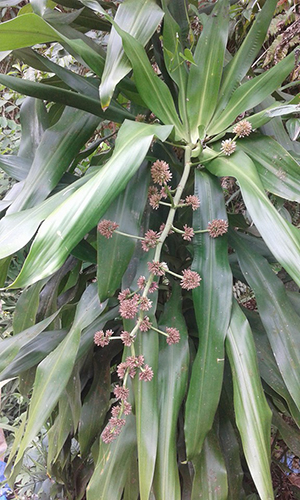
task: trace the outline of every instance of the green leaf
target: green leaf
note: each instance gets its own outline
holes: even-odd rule
[[[78,304],[73,324],[69,332],[61,344],[39,364],[36,373],[34,388],[31,400],[28,421],[26,431],[21,443],[16,460],[16,464],[21,460],[25,451],[29,444],[35,437],[54,408],[66,386],[73,370],[80,341],[80,337],[81,331],[93,321],[99,314],[100,305],[97,293],[97,288],[96,284],[91,284],[85,291]]]
[[[135,452],[133,455],[132,453],[130,460],[131,464],[130,468],[128,472],[127,479],[125,485],[123,496],[123,500],[138,500],[139,498],[139,493],[138,474],[137,455]]]
[[[100,105],[99,100],[68,90],[41,83],[42,82],[35,82],[11,76],[4,75],[0,75],[0,83],[20,93],[48,101],[51,101],[64,104],[65,105],[88,112],[103,119],[114,121],[118,123],[122,122],[126,118],[131,119],[134,117],[125,109],[116,103],[112,102],[109,109],[104,113]]]
[[[29,159],[23,158],[19,156],[13,155],[1,155],[0,160],[0,165],[1,169],[5,171],[9,176],[19,181],[24,180],[27,176],[31,166],[31,162]]]
[[[109,408],[110,390],[111,386],[110,363],[111,359],[101,352],[94,355],[93,362],[93,381],[89,390],[83,402],[80,418],[79,427],[78,439],[80,446],[81,457],[88,456],[92,444],[95,439],[102,430],[105,417]]]
[[[219,95],[220,95],[216,112],[216,116],[219,116],[227,104],[232,94],[246,75],[255,58],[261,49],[266,36],[269,25],[272,19],[275,8],[276,8],[277,0],[267,0],[257,15],[254,23],[240,48],[225,68]]]
[[[181,29],[170,12],[165,0],[163,0],[162,4],[165,12],[163,26],[163,44],[165,65],[171,78],[176,82],[178,89],[178,101],[180,116],[182,117],[182,121],[188,126],[188,122],[186,108],[187,101],[186,100],[186,92],[188,77],[188,72],[186,64],[183,63],[179,55],[179,49],[183,50],[183,47]]]
[[[47,468],[51,475],[51,466],[53,462],[57,459],[68,437],[73,430],[72,421],[72,416],[70,406],[65,394],[63,394],[60,398],[58,402],[58,414],[56,418],[54,423],[47,434],[48,438]]]
[[[132,65],[134,73],[135,83],[139,93],[145,103],[154,114],[165,124],[170,124],[174,125],[175,133],[178,139],[184,139],[188,140],[187,132],[183,126],[179,118],[169,89],[165,83],[155,74],[145,51],[141,43],[115,25],[116,30],[121,35],[125,52],[129,59]]]
[[[295,311],[287,296],[286,291],[282,282],[275,274],[266,260],[261,256],[253,252],[249,252],[247,246],[234,236],[233,240],[234,244],[242,271],[255,294],[261,319],[266,331],[278,366],[287,387],[299,410],[300,410],[300,374],[298,368],[300,361],[299,317]]]
[[[290,118],[286,123],[286,127],[288,131],[290,137],[292,141],[296,141],[298,138],[300,134],[300,119],[298,118]]]
[[[54,29],[39,16],[33,13],[30,13],[18,16],[11,20],[0,24],[0,45],[2,51],[18,49],[24,47],[28,47],[36,44],[45,43],[56,41],[62,41],[62,39],[57,31]]]
[[[224,342],[230,319],[232,288],[232,276],[228,261],[227,237],[212,238],[205,232],[194,237],[193,245],[194,251],[193,270],[198,272],[202,278],[202,284],[193,291],[193,300],[197,323],[199,342],[197,353],[193,366],[186,404],[185,425],[185,435],[188,459],[199,455],[206,435],[212,427],[220,396],[223,378],[224,360]],[[227,219],[222,190],[217,180],[208,173],[195,170],[195,193],[203,202],[200,209],[195,211],[193,217],[193,226],[194,230],[206,228],[209,222],[215,219]]]
[[[29,240],[33,237],[41,222],[55,210],[59,205],[62,198],[66,199],[93,176],[88,174],[87,175],[79,179],[63,190],[33,208],[5,216],[0,221],[0,258],[2,258],[13,254],[19,250],[27,244]]]
[[[35,366],[46,357],[49,353],[53,351],[66,335],[67,331],[65,330],[60,330],[58,331],[46,331],[38,334],[34,339],[23,345],[16,356],[0,374],[0,380],[4,380],[15,377]]]
[[[279,370],[266,332],[263,326],[260,318],[257,313],[245,311],[248,320],[250,324],[257,349],[257,354],[260,373],[261,377],[268,385],[271,389],[285,400],[292,416],[296,423],[300,428],[300,412],[290,394]]]
[[[262,500],[273,500],[274,496],[270,472],[270,444],[271,422],[271,412],[265,399],[258,370],[255,348],[251,330],[247,320],[238,305],[234,301],[231,321],[226,340],[226,351],[228,355],[232,372],[234,393],[234,406],[237,426],[241,437],[245,457],[257,490]]]
[[[214,135],[219,133],[224,130],[234,122],[238,115],[258,105],[268,96],[278,88],[282,82],[293,69],[295,62],[295,57],[294,53],[291,53],[275,66],[262,74],[246,82],[236,89],[232,95],[225,109],[221,112],[219,116],[215,115],[210,124],[207,131],[207,135]]]
[[[44,281],[37,283],[31,287],[24,290],[20,296],[16,305],[13,318],[13,330],[15,335],[30,327],[35,324],[36,320],[36,316],[38,308],[39,302],[39,295],[41,290],[45,283]]]
[[[300,191],[299,187],[300,179],[300,172],[299,165],[295,159],[276,141],[270,137],[256,135],[245,139],[238,142],[237,148],[243,151],[254,160],[263,185],[266,190],[283,198],[300,202]]]
[[[52,273],[60,267],[74,246],[85,236],[87,232],[95,226],[110,204],[125,187],[138,168],[148,150],[154,135],[165,141],[171,130],[170,126],[151,125],[135,122],[126,121],[120,129],[113,155],[103,168],[91,179],[74,193],[54,212],[50,215],[42,225],[36,237],[19,276],[13,285],[17,287],[34,282]]]
[[[98,99],[98,88],[99,82],[98,78],[90,78],[82,76],[66,68],[65,68],[42,56],[30,48],[22,49],[17,52],[18,57],[32,66],[38,69],[42,68],[42,71],[54,73],[60,80],[68,85],[72,89],[82,94],[93,98],[94,99]]]
[[[20,118],[22,134],[18,152],[18,156],[25,159],[33,160],[38,146],[43,134],[49,125],[48,114],[44,102],[41,100],[28,97],[22,102],[20,113]]]
[[[300,264],[299,260],[300,244],[300,235],[298,230],[282,218],[269,200],[265,193],[255,166],[251,160],[245,153],[238,151],[228,158],[222,157],[218,157],[208,164],[207,167],[213,174],[220,176],[233,176],[237,178],[243,195],[243,199],[255,225],[272,253],[275,257],[299,285],[300,285]],[[207,156],[213,157],[212,153],[205,150]]]
[[[98,290],[100,301],[112,296],[120,285],[124,274],[128,266],[137,244],[137,240],[115,233],[112,238],[107,239],[98,232],[97,239],[97,247],[98,267],[97,271],[98,281]],[[131,235],[139,235],[141,221],[147,198],[147,191],[149,183],[149,173],[148,162],[144,161],[137,173],[130,181],[125,190],[112,204],[104,215],[103,219],[114,221],[119,224],[119,230]],[[138,185],[138,190],[134,189]],[[114,266],[117,261],[118,265]]]
[[[279,430],[281,437],[288,446],[289,450],[291,450],[298,457],[300,453],[300,430],[291,425],[283,419],[272,405],[273,415],[272,422],[275,427]]]
[[[137,335],[134,346],[136,355],[143,355],[146,363],[152,368],[154,374],[151,381],[140,381],[137,375],[133,380],[132,384],[134,395],[134,402],[136,421],[136,427],[138,458],[139,482],[140,500],[148,500],[152,488],[156,459],[158,440],[158,376],[158,360],[159,350],[158,333],[153,330],[149,330],[141,335]],[[147,253],[141,252],[137,266],[135,276],[132,280],[132,288],[136,287],[136,282],[139,276],[148,276],[149,272],[147,262],[153,258],[154,254],[154,250]],[[156,327],[156,320],[154,313],[157,302],[157,292],[150,296],[153,303],[151,310],[147,314],[154,327]],[[124,320],[124,329],[130,331],[134,328],[135,322],[131,320]],[[124,357],[131,354],[130,348],[124,349]]]
[[[186,391],[189,366],[189,349],[186,325],[181,310],[182,306],[181,301],[181,288],[174,285],[171,298],[165,306],[163,314],[160,319],[159,328],[164,331],[166,327],[174,327],[178,329],[180,333],[180,343],[169,346],[166,342],[165,337],[160,336],[160,343],[158,377],[159,411],[159,420],[158,445],[154,481],[154,490],[157,500],[166,498],[174,500],[181,500],[181,494],[177,460],[177,450],[176,441],[177,435],[178,415]]]
[[[227,472],[217,435],[212,429],[205,439],[203,445],[203,449],[200,456],[193,458],[193,465],[195,470],[195,474],[193,482],[193,487],[191,496],[191,500],[203,499],[208,500],[227,500],[228,495]]]
[[[187,94],[187,111],[192,142],[196,142],[198,138],[198,127],[203,126],[206,128],[211,119],[216,107],[221,80],[224,58],[228,35],[229,20],[228,11],[228,0],[222,0],[217,3],[212,13],[205,24],[202,32],[198,41],[194,55],[194,59],[196,64],[191,66],[188,79]]]
[[[114,21],[119,27],[131,35],[144,46],[153,34],[163,16],[163,12],[157,4],[155,0],[139,0],[139,3],[134,0],[126,0],[119,5]],[[109,106],[114,90],[118,82],[131,70],[131,66],[124,52],[121,38],[113,26],[112,28],[107,47],[107,54],[101,84],[99,89],[102,108],[105,109]]]
[[[18,354],[19,350],[31,341],[38,335],[48,327],[56,316],[59,314],[59,310],[52,315],[42,321],[20,333],[15,336],[5,339],[0,342],[1,347],[0,360],[0,371],[2,372],[10,363],[15,357]]]
[[[126,424],[118,438],[112,444],[104,444],[101,440],[98,457],[94,472],[87,488],[87,500],[106,500],[108,499],[121,500],[122,493],[131,462],[129,458],[133,455],[136,447],[136,440],[135,419],[133,415],[126,416]]]
[[[45,131],[38,146],[33,162],[20,194],[14,201],[6,213],[9,214],[35,206],[46,198],[58,183],[64,173],[70,165],[74,157],[84,145],[96,128],[99,123],[99,118],[82,111],[67,107],[59,120],[56,124]]]
[[[224,398],[224,391],[221,397],[221,403],[218,414],[219,420],[219,436],[220,444],[226,467],[227,472],[228,492],[228,500],[242,499],[246,498],[242,494],[242,486],[244,474],[241,463],[240,451],[240,447],[236,431],[233,426],[230,417],[230,411],[232,411],[232,401]]]

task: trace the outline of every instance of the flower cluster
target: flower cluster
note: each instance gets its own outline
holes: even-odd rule
[[[198,197],[199,196],[193,195],[187,195],[185,199],[185,203],[186,205],[190,205],[193,211],[197,210],[198,209],[200,205],[200,201]]]
[[[164,262],[154,261],[147,263],[149,272],[156,276],[164,276],[166,271],[167,266],[166,265]]]
[[[113,331],[111,330],[106,330],[106,332],[105,332],[102,330],[98,331],[94,334],[94,343],[98,346],[104,347],[105,346],[109,344],[111,336],[113,335]]]
[[[143,354],[138,356],[131,356],[127,357],[125,361],[120,363],[117,367],[117,372],[118,376],[122,381],[125,377],[127,372],[130,378],[134,378],[136,374],[137,370],[139,370],[139,380],[151,381],[153,374],[153,370],[146,364],[144,364],[144,358]]]
[[[112,237],[113,233],[119,226],[118,224],[112,221],[108,220],[103,220],[98,224],[97,228],[100,234],[107,238],[108,239]]]
[[[150,248],[155,248],[158,242],[159,236],[159,235],[157,232],[150,229],[145,234],[144,239],[142,242],[142,249],[146,252],[148,252]]]
[[[236,143],[234,140],[230,139],[225,139],[227,140],[223,140],[221,144],[221,152],[227,156],[229,156],[233,153],[235,152],[236,147]]]
[[[183,271],[183,275],[181,279],[181,286],[183,289],[190,290],[196,288],[200,285],[200,282],[202,279],[198,273],[189,269]]]
[[[251,133],[252,129],[252,125],[249,121],[245,120],[241,120],[243,121],[238,122],[233,129],[233,131],[237,137],[242,138],[249,135]]]
[[[138,311],[139,307],[139,302],[140,298],[139,294],[133,294],[135,295],[131,298],[121,300],[119,294],[120,308],[119,306],[120,315],[125,319],[133,319],[136,315]]]
[[[228,229],[228,223],[226,220],[220,219],[216,219],[208,223],[207,229],[211,237],[215,238],[224,234],[227,233]]]
[[[166,162],[161,160],[157,160],[151,167],[151,174],[153,182],[162,187],[159,190],[157,186],[150,186],[148,192],[148,197],[150,206],[154,209],[158,209],[161,200],[168,198],[168,193],[169,187],[167,184],[172,178],[172,174],[170,171],[169,166]]]
[[[169,345],[175,344],[179,342],[180,340],[180,334],[177,328],[168,327],[166,328],[166,332],[168,335],[166,341]]]
[[[114,389],[114,394],[117,401],[119,401],[118,405],[117,405],[112,408],[112,416],[109,420],[107,425],[103,431],[101,436],[103,441],[108,444],[114,440],[120,433],[122,429],[126,422],[122,417],[123,413],[126,416],[132,412],[132,408],[130,404],[127,400],[129,396],[129,389],[124,386],[115,385],[117,386]]]
[[[186,223],[183,227],[184,231],[183,235],[182,233],[182,238],[187,241],[191,241],[194,236],[194,231],[192,227],[188,227]]]
[[[154,183],[162,186],[168,183],[172,178],[172,174],[170,171],[169,166],[166,162],[161,160],[158,160],[152,165],[151,170],[151,175]]]

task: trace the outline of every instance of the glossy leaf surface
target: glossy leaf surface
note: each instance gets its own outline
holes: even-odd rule
[[[12,50],[24,47],[28,47],[37,44],[62,40],[58,32],[54,29],[39,16],[33,13],[29,13],[21,16],[18,16],[11,20],[0,24],[0,42],[1,50]]]
[[[222,74],[223,64],[228,34],[229,19],[228,16],[228,0],[220,0],[216,5],[212,14],[205,23],[196,47],[194,55],[195,64],[191,65],[188,79],[187,92],[187,111],[190,127],[191,139],[194,143],[198,138],[198,126],[206,128],[216,107]]]
[[[238,115],[250,109],[259,104],[267,97],[278,88],[281,83],[293,69],[295,55],[291,53],[275,66],[261,75],[243,84],[235,90],[226,107],[219,117],[215,117],[212,121],[207,131],[208,135],[213,135],[218,133],[225,129],[232,124]]]
[[[165,306],[164,314],[160,319],[159,328],[164,331],[166,327],[173,327],[179,329],[181,338],[179,343],[169,346],[166,342],[165,338],[161,334],[160,343],[158,377],[159,411],[159,424],[158,445],[156,467],[154,482],[154,486],[155,496],[158,500],[166,498],[171,498],[175,500],[181,500],[180,484],[177,463],[177,450],[176,443],[178,419],[178,414],[186,391],[188,374],[189,358],[189,350],[186,326],[184,319],[181,312],[181,288],[174,286],[171,298]]]
[[[187,138],[187,132],[185,131],[179,118],[173,101],[171,93],[166,84],[155,74],[142,45],[130,35],[115,27],[122,37],[124,49],[132,65],[135,77],[136,86],[144,102],[155,115],[165,124],[172,124],[179,139]]]
[[[271,421],[271,412],[266,401],[262,388],[258,369],[254,343],[251,330],[247,320],[235,301],[226,341],[226,351],[229,359],[232,372],[234,393],[234,404],[237,426],[241,437],[243,448],[247,463],[259,494],[262,500],[273,500],[273,491],[270,470],[270,443]]]
[[[93,115],[120,123],[125,119],[133,119],[132,115],[125,109],[122,106],[112,103],[109,109],[104,113],[98,100],[89,96],[81,94],[68,90],[62,88],[56,87],[39,82],[35,82],[11,76],[4,75],[0,75],[0,83],[16,91],[36,98],[59,103],[91,113]]]
[[[193,500],[201,499],[212,500],[227,500],[228,494],[227,473],[224,461],[216,433],[212,429],[208,434],[204,441],[201,455],[197,457],[192,461],[195,469],[195,473],[191,498]]]
[[[32,246],[23,268],[14,286],[24,286],[52,273],[60,267],[71,250],[84,236],[87,232],[95,226],[110,204],[125,187],[130,179],[137,170],[146,154],[154,135],[158,136],[161,140],[165,140],[171,131],[171,127],[149,125],[133,122],[126,122],[125,126],[119,132],[113,156],[99,172],[59,207],[42,225]]]
[[[120,234],[114,233],[112,238],[107,239],[98,232],[97,240],[98,280],[98,289],[99,297],[101,301],[114,295],[115,291],[119,288],[124,274],[128,266],[137,244],[141,244],[136,239],[127,237]],[[119,195],[102,218],[108,220],[117,222],[119,226],[118,230],[127,234],[140,236],[140,225],[147,197],[147,192],[149,181],[149,170],[148,162],[144,161],[138,171],[129,182],[124,192]],[[139,185],[139,190],[134,190],[137,184]],[[115,267],[116,262],[119,264]]]
[[[220,98],[216,112],[216,116],[219,116],[221,111],[223,110],[232,94],[246,75],[257,54],[260,50],[263,43],[276,6],[276,0],[268,0],[263,6],[256,16],[254,23],[241,46],[229,63],[225,66],[220,93]]]
[[[246,278],[253,290],[254,290],[261,318],[265,328],[277,363],[285,383],[299,410],[300,410],[300,374],[298,368],[300,361],[299,318],[288,298],[283,284],[280,279],[276,276],[267,261],[261,256],[253,252],[249,252],[246,246],[236,237],[233,239],[242,271],[246,274]]]
[[[138,3],[134,0],[127,0],[120,4],[115,17],[114,21],[120,28],[129,33],[144,46],[148,41],[157,27],[163,16],[163,12],[158,5],[155,0],[140,0]],[[102,108],[105,109],[108,107],[116,85],[130,70],[131,66],[124,52],[121,38],[113,26],[112,27],[107,48],[107,55],[100,87],[100,96]]]
[[[300,180],[300,167],[296,160],[276,141],[272,137],[258,136],[247,138],[239,141],[238,148],[244,151],[254,161],[263,185],[266,190],[284,198],[294,201],[300,202],[299,184]]]
[[[0,258],[11,255],[26,245],[34,235],[42,221],[48,216],[60,205],[62,197],[66,199],[88,180],[91,176],[88,174],[84,177],[79,179],[63,190],[36,206],[24,211],[14,213],[3,217],[0,221]]]
[[[72,160],[84,145],[96,128],[99,123],[99,119],[87,113],[70,108],[66,108],[63,113],[59,121],[53,126],[47,129],[43,135],[35,154],[33,162],[20,194],[9,208],[7,214],[11,213],[35,206],[39,203],[44,200],[57,184],[64,173],[70,165]]]
[[[35,437],[55,406],[68,382],[73,369],[79,345],[81,331],[95,319],[99,315],[100,307],[96,285],[90,285],[86,290],[77,306],[76,313],[73,324],[68,334],[60,345],[40,363],[37,369],[26,431],[16,458],[16,462],[22,459],[25,450],[30,442]]]
[[[185,435],[187,450],[187,455],[189,459],[199,455],[206,435],[212,426],[220,395],[222,385],[224,364],[224,342],[230,318],[232,277],[228,261],[227,237],[212,238],[206,233],[195,236],[193,241],[194,255],[192,269],[198,272],[202,278],[200,286],[193,291],[193,300],[197,323],[199,343],[196,357],[193,364],[186,405],[185,422]],[[215,219],[227,219],[224,203],[223,194],[217,181],[210,174],[195,170],[195,193],[201,201],[205,199],[205,204],[195,211],[193,217],[193,226],[194,230],[206,228],[208,223]]]
[[[95,470],[87,489],[87,500],[105,500],[109,498],[120,500],[125,483],[127,474],[131,463],[129,459],[134,452],[136,445],[135,417],[131,415],[126,418],[126,425],[123,429],[118,439],[111,444],[105,444],[101,442]]]
[[[240,185],[244,201],[255,224],[265,242],[276,258],[290,274],[296,282],[300,285],[300,264],[299,260],[300,244],[300,238],[299,231],[293,226],[283,219],[269,200],[265,193],[255,166],[249,157],[240,151],[230,156],[230,158],[220,157],[215,159],[206,166],[214,175],[223,176],[227,175],[236,177]]]

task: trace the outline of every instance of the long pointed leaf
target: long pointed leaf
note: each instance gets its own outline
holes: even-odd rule
[[[265,39],[269,25],[271,21],[278,0],[268,0],[257,15],[254,23],[240,48],[230,62],[225,66],[220,93],[220,100],[219,100],[216,112],[217,117],[225,107],[234,91],[246,75],[254,59],[260,50]]]
[[[300,202],[300,193],[299,189],[300,177],[300,170],[299,165],[293,157],[276,141],[273,138],[264,136],[256,136],[239,141],[238,148],[244,151],[254,160],[263,185],[266,190],[291,201],[295,201]]]
[[[184,138],[188,140],[188,135],[179,118],[169,89],[165,83],[155,74],[145,51],[142,45],[130,35],[121,30],[115,25],[117,31],[121,35],[125,52],[129,59],[132,65],[134,73],[136,86],[144,102],[155,115],[165,124],[170,124],[174,125],[176,135],[180,140]]]
[[[51,413],[68,382],[74,366],[79,345],[81,331],[87,326],[99,315],[100,305],[97,293],[97,286],[94,283],[87,288],[80,301],[77,307],[73,324],[67,336],[59,346],[41,362],[37,369],[33,393],[30,406],[29,415],[26,431],[24,436],[16,459],[16,463],[21,460],[26,449],[29,444],[39,431],[44,423]]]
[[[139,3],[134,0],[126,0],[119,5],[114,21],[120,28],[129,33],[144,46],[149,40],[163,16],[163,12],[157,4],[155,0],[139,0]],[[121,38],[113,26],[112,28],[107,48],[107,55],[100,88],[100,96],[102,108],[105,109],[108,107],[116,85],[130,70],[131,66],[124,52]]]
[[[159,428],[157,458],[154,481],[154,486],[155,498],[158,500],[168,499],[177,500],[181,499],[180,485],[177,462],[177,456],[176,437],[179,411],[185,394],[187,383],[189,359],[189,348],[185,321],[181,311],[181,300],[180,287],[174,287],[171,298],[165,306],[165,310],[160,320],[159,328],[163,330],[166,327],[176,327],[180,332],[180,343],[171,346],[167,345],[165,340],[161,335],[159,358],[158,385],[160,418]]]
[[[58,331],[48,331],[40,333],[32,340],[22,346],[18,353],[12,361],[0,374],[0,380],[4,380],[15,377],[35,366],[47,356],[52,351],[53,351],[66,335],[67,331],[65,330]]]
[[[191,500],[203,499],[208,500],[227,500],[228,492],[227,473],[223,456],[220,447],[217,436],[213,430],[211,430],[204,441],[203,448],[201,455],[197,457],[192,461],[195,469],[195,474],[193,482],[193,487],[191,496]]]
[[[37,324],[30,327],[15,336],[5,339],[0,342],[1,347],[0,360],[0,371],[4,370],[15,357],[21,348],[23,347],[31,341],[49,326],[55,317],[59,314],[59,310],[52,315]]]
[[[288,298],[283,284],[280,280],[274,273],[267,261],[263,257],[248,250],[247,246],[234,236],[234,245],[236,249],[241,268],[247,280],[254,291],[256,298],[260,315],[269,339],[278,366],[286,385],[298,408],[300,411],[300,373],[298,368],[300,364],[299,318]]]
[[[98,280],[98,293],[101,301],[114,295],[115,291],[119,288],[124,274],[128,266],[137,244],[137,240],[115,233],[112,238],[106,239],[98,232],[97,238]],[[119,230],[132,235],[139,235],[141,221],[147,198],[147,193],[149,182],[149,174],[148,162],[144,161],[137,173],[129,182],[124,192],[119,195],[102,218],[117,222],[119,225]],[[138,190],[134,188],[139,185]],[[113,264],[118,263],[117,267]]]
[[[227,0],[219,0],[216,5],[212,13],[206,22],[197,44],[194,56],[195,64],[191,65],[188,81],[187,92],[187,110],[189,121],[192,142],[196,142],[198,138],[198,126],[206,128],[214,112],[217,102],[219,90],[222,74],[223,64],[228,34],[229,21]]]
[[[239,114],[244,112],[258,105],[267,97],[274,92],[292,70],[293,70],[295,62],[295,55],[291,53],[275,66],[262,74],[243,84],[235,90],[226,107],[219,117],[215,116],[208,128],[207,135],[213,135],[218,134],[232,124]]]
[[[206,435],[212,427],[221,392],[224,364],[224,342],[230,318],[232,289],[232,277],[228,261],[227,237],[223,236],[218,238],[212,238],[207,234],[200,234],[194,237],[194,257],[192,268],[202,276],[202,285],[193,291],[193,299],[199,335],[199,342],[197,354],[193,365],[186,405],[185,424],[185,435],[187,450],[187,455],[189,459],[199,454]],[[222,191],[216,179],[206,173],[195,170],[195,192],[199,199],[205,201],[199,210],[194,212],[193,223],[194,230],[206,228],[208,223],[215,219],[226,219],[226,213]]]
[[[41,83],[42,82],[35,82],[11,76],[4,75],[0,75],[0,83],[23,94],[42,99],[59,103],[88,112],[103,119],[115,121],[119,123],[126,119],[131,119],[134,117],[125,109],[116,103],[112,102],[109,109],[107,109],[105,114],[101,107],[99,100],[68,90]]]
[[[246,315],[251,327],[257,350],[258,363],[261,377],[268,385],[271,389],[284,399],[294,420],[300,428],[300,412],[295,403],[283,379],[275,359],[267,334],[257,313],[246,311]]]
[[[2,51],[16,49],[42,43],[57,41],[62,41],[62,39],[56,30],[55,30],[49,25],[39,16],[31,13],[20,15],[11,20],[0,24],[0,46]]]
[[[265,242],[275,257],[289,273],[300,286],[300,263],[299,259],[300,245],[300,235],[298,230],[282,218],[266,196],[254,164],[248,156],[239,150],[228,158],[221,157],[217,158],[208,164],[207,167],[213,174],[220,176],[233,176],[237,178],[241,189],[244,201],[255,224]]]
[[[131,463],[130,458],[134,453],[136,446],[136,440],[135,419],[133,415],[126,416],[126,424],[120,435],[113,443],[107,445],[101,442],[95,470],[87,488],[87,500],[109,500],[107,499],[121,500],[122,492],[126,481],[126,477]]]
[[[63,190],[33,208],[5,216],[0,221],[0,258],[14,254],[16,252],[26,245],[34,235],[42,221],[54,211],[60,204],[62,198],[67,199],[77,189],[88,181],[92,175],[87,174],[87,175],[79,179]]]
[[[184,124],[188,127],[188,123],[186,106],[187,104],[186,97],[186,93],[188,78],[188,73],[187,66],[182,60],[179,54],[184,51],[183,43],[181,41],[182,36],[181,29],[170,12],[166,0],[163,0],[162,4],[165,12],[163,26],[163,38],[164,58],[167,70],[171,78],[176,82],[178,89],[178,103],[180,115]]]
[[[250,327],[238,305],[234,301],[231,321],[226,340],[226,349],[229,359],[233,376],[234,398],[234,403],[237,427],[241,436],[244,454],[253,479],[260,496],[261,500],[273,500],[273,490],[270,472],[270,444],[271,422],[271,412],[265,399],[259,375],[254,343]]]
[[[113,156],[101,170],[89,181],[72,195],[52,214],[46,220],[42,225],[33,244],[19,276],[13,286],[23,286],[36,281],[51,274],[61,266],[71,250],[85,235],[89,230],[95,227],[100,218],[114,199],[125,187],[130,179],[137,170],[146,154],[154,135],[164,141],[173,129],[169,126],[151,125],[125,121],[119,132]]]
[[[8,210],[7,214],[13,213],[36,205],[45,199],[58,183],[64,173],[70,165],[74,157],[84,145],[99,124],[99,119],[85,112],[67,107],[58,122],[53,126],[45,131],[38,147],[31,167],[20,194],[14,201]]]

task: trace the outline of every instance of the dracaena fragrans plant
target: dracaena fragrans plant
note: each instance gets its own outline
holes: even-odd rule
[[[277,1],[266,0],[238,50],[227,50],[231,9],[228,0],[219,0],[205,12],[183,1],[125,0],[119,4],[89,0],[61,2],[51,11],[43,1],[33,2],[13,20],[0,24],[0,46],[35,69],[55,75],[35,82],[0,74],[0,83],[28,96],[21,109],[22,137],[18,155],[2,155],[0,164],[17,182],[2,202],[0,254],[3,286],[12,257],[23,248],[24,266],[10,287],[24,290],[16,306],[13,337],[2,340],[0,357],[1,381],[20,376],[20,391],[30,397],[29,411],[22,415],[7,465],[11,485],[17,477],[26,449],[44,425],[48,430],[47,472],[64,485],[69,498],[110,499],[245,498],[255,490],[262,500],[274,498],[271,477],[271,417],[282,437],[292,435],[284,415],[300,425],[300,395],[298,315],[300,309],[298,293],[288,292],[278,274],[300,286],[300,240],[297,216],[300,196],[299,143],[290,139],[284,127],[285,118],[299,112],[299,95],[287,94],[279,88],[295,67],[295,53],[291,53],[270,70],[256,72],[257,62]],[[59,42],[73,57],[72,69],[62,67],[32,45]],[[299,432],[293,429],[294,442],[299,443]]]

